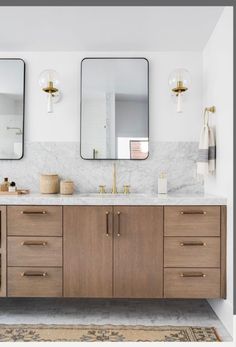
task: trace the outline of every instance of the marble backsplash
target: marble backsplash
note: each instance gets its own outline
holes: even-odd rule
[[[63,179],[70,179],[74,181],[76,187],[76,191],[81,193],[94,192],[98,192],[98,185],[103,184],[107,186],[107,190],[111,189],[112,181],[112,167],[113,161],[107,160],[97,161],[80,159],[80,147],[78,142],[33,142],[25,144],[25,153],[23,159],[18,161],[6,160],[1,160],[0,165],[0,177],[7,177],[11,180],[15,181],[19,188],[29,189],[33,192],[39,192],[39,177],[41,173],[57,173]],[[203,193],[203,184],[197,179],[196,172],[196,162],[198,146],[197,142],[151,142],[150,149],[149,159],[142,161],[137,161],[121,160],[117,161],[117,185],[120,192],[124,184],[130,184],[131,188],[131,192],[144,193],[153,193],[157,192],[157,179],[160,172],[163,171],[167,173],[168,181],[168,191],[174,193]]]

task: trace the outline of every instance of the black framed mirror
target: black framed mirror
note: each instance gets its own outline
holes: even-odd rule
[[[97,160],[100,159],[128,159],[143,160],[148,157],[149,133],[149,64],[147,58],[84,58],[81,63],[81,107],[80,111],[81,119],[80,127],[81,131],[80,135],[80,152],[83,159]]]
[[[24,114],[25,92],[25,63],[22,59],[14,58],[0,58],[0,160],[18,160],[22,158],[24,153]]]

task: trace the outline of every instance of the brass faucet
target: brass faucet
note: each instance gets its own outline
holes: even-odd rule
[[[112,194],[117,194],[116,178],[116,165],[114,162],[113,167],[113,179],[112,190]]]

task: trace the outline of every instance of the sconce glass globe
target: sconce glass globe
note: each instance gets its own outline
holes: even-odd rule
[[[191,84],[191,79],[189,71],[185,69],[181,68],[177,69],[176,69],[170,74],[169,79],[169,84],[171,91],[172,98],[177,104],[177,113],[182,113],[183,111],[183,102],[184,102],[189,91],[189,88]]]
[[[52,82],[54,88],[59,89],[60,83],[58,74],[55,70],[51,70],[47,69],[49,70],[45,70],[40,74],[39,79],[39,84],[42,89],[47,88],[49,84],[49,82]]]
[[[43,92],[47,93],[47,112],[49,113],[53,113],[53,102],[54,102],[59,98],[55,98],[60,94],[59,88],[59,84],[60,86],[58,75],[56,71],[54,70],[45,70],[40,74],[39,79],[39,84]]]
[[[191,78],[190,74],[188,70],[183,68],[179,68],[172,71],[169,77],[169,85],[171,89],[171,90],[176,88],[177,87],[179,82],[182,82],[183,86],[187,88],[187,90],[188,90],[191,84]]]

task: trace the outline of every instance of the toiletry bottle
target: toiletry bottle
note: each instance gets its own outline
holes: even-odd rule
[[[9,183],[8,178],[4,178],[4,180],[2,184],[1,185],[1,191],[8,191],[9,187]]]
[[[167,194],[167,178],[165,173],[163,172],[161,172],[158,178],[158,194]]]
[[[15,182],[11,182],[9,186],[9,187],[8,191],[11,192],[16,192],[16,186]]]

